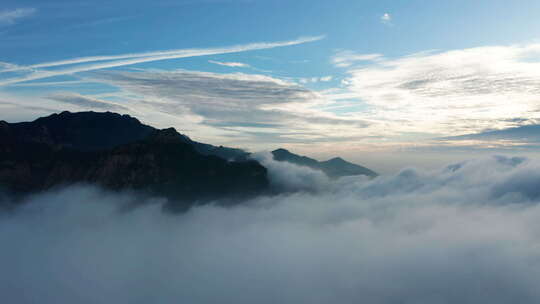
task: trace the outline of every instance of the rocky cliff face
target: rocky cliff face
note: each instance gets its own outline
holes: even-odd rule
[[[30,122],[11,124],[0,121],[0,186],[12,193],[31,193],[46,190],[52,187],[80,183],[96,184],[111,190],[132,190],[153,195],[165,196],[170,199],[169,207],[179,210],[183,210],[194,204],[207,202],[217,198],[239,198],[251,196],[266,190],[268,183],[265,168],[254,160],[230,161],[217,156],[198,152],[195,145],[173,129],[158,130],[142,124],[134,118],[111,113],[98,113],[90,112],[74,113],[64,112]]]

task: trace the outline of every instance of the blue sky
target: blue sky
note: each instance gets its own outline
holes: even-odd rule
[[[455,136],[540,123],[538,101],[540,41],[539,1],[300,1],[261,0],[131,1],[19,1],[3,0],[0,7],[0,119],[11,121],[27,120],[61,110],[109,110],[131,114],[150,124],[160,127],[172,126],[201,141],[239,146],[255,150],[284,146],[314,153],[366,153],[411,150],[454,150],[476,148],[518,149],[532,146],[526,138],[483,141],[458,140]]]

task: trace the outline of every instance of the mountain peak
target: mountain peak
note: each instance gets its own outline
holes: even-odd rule
[[[279,148],[277,149],[272,151],[272,153],[288,154],[294,154],[289,151],[283,148]]]
[[[68,111],[39,118],[31,122],[25,122],[12,124],[16,130],[14,136],[22,141],[33,141],[37,140],[59,146],[67,147],[78,150],[90,151],[104,149],[131,142],[141,140],[151,134],[155,129],[142,123],[138,120],[128,115],[123,115],[110,112],[96,112],[90,111],[73,113]]]
[[[63,111],[59,113],[54,113],[48,116],[38,118],[34,121],[45,121],[53,119],[82,119],[86,118],[101,119],[105,119],[128,120],[143,124],[139,120],[127,114],[121,114],[108,111],[102,112],[89,111],[73,112],[67,111]]]
[[[365,175],[371,177],[377,176],[377,173],[367,168],[346,161],[340,157],[336,157],[326,161],[321,162],[308,157],[295,154],[285,149],[282,148],[272,151],[274,160],[279,161],[284,161],[298,165],[303,166],[322,171],[328,176],[334,178],[344,176]]]
[[[10,123],[0,123],[0,188],[16,194],[33,193],[49,189],[56,186],[83,183],[95,184],[110,190],[131,190],[165,197],[170,199],[169,207],[178,211],[199,203],[226,196],[238,198],[247,197],[267,190],[268,182],[266,169],[256,161],[231,162],[226,158],[219,156],[220,153],[239,154],[246,152],[239,150],[188,141],[175,128],[157,129],[143,124],[131,116],[107,112],[86,112],[72,113],[68,111],[36,119],[32,122]]]
[[[346,161],[340,157],[336,157],[334,158],[333,158],[327,161],[327,162],[338,163],[344,163],[348,162]]]
[[[152,133],[150,135],[148,139],[149,140],[153,142],[166,143],[182,143],[187,144],[187,143],[184,136],[177,132],[175,128],[171,127],[169,128],[158,130],[156,130]]]

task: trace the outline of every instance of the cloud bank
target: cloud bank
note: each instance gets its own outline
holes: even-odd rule
[[[142,113],[147,112],[160,112],[183,119],[179,127],[193,129],[196,134],[190,134],[198,137],[201,126],[213,129],[204,131],[207,139],[210,133],[220,134],[218,141],[223,142],[224,137],[235,136],[235,144],[246,142],[260,143],[304,142],[309,139],[313,142],[349,139],[369,124],[361,119],[352,120],[318,109],[327,102],[316,92],[307,89],[295,83],[264,75],[239,73],[225,74],[181,70],[173,71],[156,71],[118,72],[114,71],[94,73],[92,81],[98,81],[117,88],[119,92],[111,94],[117,99]]]
[[[395,175],[375,179],[347,178],[332,182],[320,177],[315,172],[266,160],[274,185],[295,185],[288,194],[254,199],[246,205],[228,209],[210,206],[196,208],[181,217],[163,213],[160,207],[163,202],[157,198],[138,208],[132,206],[134,198],[127,194],[113,194],[86,187],[74,187],[34,196],[21,208],[0,215],[0,284],[0,292],[5,302],[13,303],[146,303],[150,302],[215,303],[475,303],[537,303],[540,299],[537,283],[540,278],[539,250],[540,194],[536,186],[540,181],[540,163],[522,158],[493,157],[464,163],[429,172],[406,169]],[[307,178],[317,182],[300,183]]]
[[[419,53],[392,59],[349,53],[336,55],[333,62],[338,66],[349,66],[349,76],[342,82],[350,95],[359,99],[368,107],[370,117],[379,121],[379,133],[384,129],[380,125],[385,121],[387,130],[399,130],[400,134],[429,133],[433,136],[450,136],[480,132],[486,129],[501,129],[520,125],[520,120],[539,120],[538,98],[540,85],[540,44],[534,44],[507,46],[488,46],[441,52],[435,51]],[[353,59],[369,59],[375,62],[359,62]]]

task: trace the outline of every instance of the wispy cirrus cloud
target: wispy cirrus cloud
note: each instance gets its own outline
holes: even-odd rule
[[[237,67],[246,68],[251,66],[248,64],[237,62],[223,62],[212,60],[208,60],[208,62],[213,64],[230,67]]]
[[[13,66],[10,68],[4,68],[1,72],[27,72],[25,76],[9,77],[0,80],[0,86],[57,76],[117,67],[155,61],[212,55],[234,53],[297,45],[324,39],[324,35],[315,37],[306,37],[288,41],[278,42],[268,42],[256,43],[218,48],[196,49],[181,49],[175,50],[128,54],[105,56],[97,56],[85,57],[42,63],[25,66]],[[44,68],[69,66],[75,65],[76,66],[62,69],[46,70]]]
[[[24,18],[29,17],[35,14],[38,11],[34,8],[15,8],[17,9],[5,10],[0,11],[0,26],[3,25],[10,25],[14,24],[20,19]]]
[[[331,63],[337,67],[341,67],[342,68],[351,66],[356,63],[361,62],[374,62],[382,60],[383,55],[374,53],[370,54],[363,54],[348,50],[341,50],[336,53],[331,59]]]

